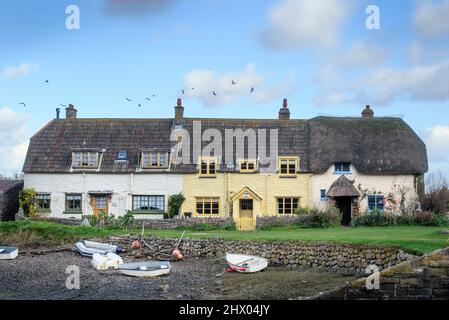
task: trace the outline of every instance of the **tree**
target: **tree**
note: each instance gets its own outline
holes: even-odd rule
[[[185,198],[182,193],[177,193],[179,194],[176,194],[169,196],[168,203],[168,216],[169,218],[173,218],[175,215],[179,214],[179,212],[183,203],[185,200]]]
[[[449,196],[448,181],[444,174],[440,171],[436,171],[431,173],[426,176],[425,181],[425,193],[420,197],[420,201],[422,206],[425,210],[431,211],[437,213],[446,213],[449,209]]]
[[[22,207],[25,216],[32,217],[36,212],[36,192],[34,189],[30,188],[26,188],[21,191],[19,197],[19,201],[20,207]]]

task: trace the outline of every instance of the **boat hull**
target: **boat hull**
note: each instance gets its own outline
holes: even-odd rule
[[[122,252],[125,251],[121,247],[113,245],[106,244],[95,242],[90,241],[86,241],[82,240],[84,241],[80,241],[75,244],[75,250],[81,254],[83,256],[92,258],[95,253],[99,253],[101,255],[105,255],[108,253],[113,253],[117,254]]]
[[[10,260],[15,259],[18,255],[18,249],[14,247],[6,247],[0,246],[0,260]]]
[[[268,266],[268,259],[262,257],[250,255],[236,254],[231,254],[227,253],[226,256],[226,260],[231,269],[231,270],[242,273],[252,273],[261,271]]]
[[[119,269],[121,273],[129,276],[138,277],[155,277],[169,274],[172,265],[168,262],[160,261],[150,261],[148,262],[143,262],[123,264],[119,265]]]

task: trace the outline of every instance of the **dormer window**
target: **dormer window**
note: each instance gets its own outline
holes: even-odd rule
[[[350,168],[350,163],[348,162],[338,162],[334,164],[334,173],[342,174],[347,173],[351,173]]]
[[[142,168],[163,168],[168,167],[168,153],[166,152],[142,152]]]
[[[297,175],[297,173],[299,165],[299,158],[297,157],[279,157],[279,166],[278,171],[279,169],[280,176],[293,176],[293,177]]]
[[[212,157],[204,157],[200,158],[200,169],[199,171],[200,175],[205,176],[214,176],[216,173],[217,159]]]
[[[255,172],[256,168],[256,160],[243,160],[239,161],[239,171],[242,173],[250,173]]]
[[[72,153],[72,168],[97,168],[99,164],[99,152],[87,151],[77,151]]]

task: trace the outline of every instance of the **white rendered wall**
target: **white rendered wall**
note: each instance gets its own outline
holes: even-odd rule
[[[406,198],[408,203],[416,201],[417,195],[415,188],[415,180],[413,175],[368,175],[359,173],[355,167],[351,163],[350,174],[345,174],[349,180],[355,180],[354,186],[357,190],[360,183],[362,189],[367,189],[369,190],[368,194],[374,194],[374,190],[378,194],[380,193],[386,197],[390,194],[394,195],[396,199],[400,198],[398,190],[401,188],[406,190]],[[334,173],[334,166],[332,165],[325,173],[312,175],[312,200],[313,206],[320,208],[325,208],[328,202],[320,200],[320,190],[324,189],[328,191],[333,182],[339,178],[341,174]],[[365,212],[367,209],[367,197],[360,202],[359,212]]]
[[[75,217],[80,218],[80,214],[64,214],[65,206],[65,193],[78,193],[82,194],[82,206],[83,214],[93,214],[93,209],[90,204],[90,198],[87,192],[94,191],[112,191],[112,195],[109,204],[109,213],[115,216],[123,215],[126,211],[132,209],[132,195],[161,195],[165,196],[165,209],[167,209],[168,196],[182,192],[182,176],[173,174],[108,174],[82,173],[76,174],[72,173],[68,174],[30,174],[28,173],[24,175],[24,188],[33,188],[39,193],[47,193],[51,194],[51,214],[48,216],[63,218]],[[162,217],[162,215],[138,215],[138,218],[145,218],[149,219]]]

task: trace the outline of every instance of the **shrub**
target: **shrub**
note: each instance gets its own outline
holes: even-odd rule
[[[19,203],[24,212],[24,215],[29,217],[33,217],[36,212],[37,208],[36,207],[36,192],[34,189],[30,188],[26,188],[21,191],[19,197]]]
[[[383,211],[378,210],[374,210],[370,212],[366,212],[365,214],[359,216],[352,220],[352,225],[355,226],[367,226],[369,227],[394,225],[395,223],[395,217],[386,215]]]
[[[300,215],[305,215],[310,214],[315,211],[313,208],[306,207],[302,208],[304,207],[300,207],[296,209],[294,213]]]
[[[422,205],[422,208],[425,210],[437,213],[445,213],[449,211],[449,184],[446,178],[443,173],[439,172],[434,172],[426,176],[425,182],[425,194],[421,194],[419,199]]]
[[[334,226],[338,226],[341,222],[341,215],[339,210],[333,207],[323,211],[314,209],[310,209],[309,213],[301,215],[296,225],[303,228],[326,228]]]
[[[179,194],[176,194],[169,196],[168,201],[168,218],[172,218],[176,215],[180,213],[179,212],[183,203],[185,200],[185,198],[182,193],[177,193]]]
[[[449,225],[449,221],[448,217],[442,214],[435,213],[431,212],[421,212],[416,214],[416,224],[422,225],[425,226],[445,226]]]

